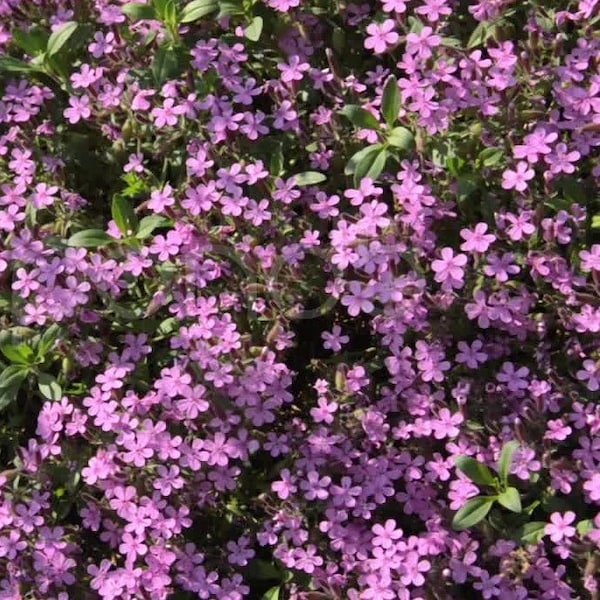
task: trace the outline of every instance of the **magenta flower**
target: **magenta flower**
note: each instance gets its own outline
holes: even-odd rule
[[[457,254],[455,257],[453,249],[449,247],[446,247],[441,250],[441,259],[434,260],[431,264],[432,269],[436,274],[434,280],[442,284],[442,289],[462,288],[464,284],[464,267],[467,262],[467,256],[464,254]]]
[[[482,253],[486,252],[491,244],[496,240],[496,236],[490,233],[486,233],[488,226],[486,223],[478,223],[473,230],[463,229],[460,232],[461,237],[466,241],[459,247],[463,252],[478,252]]]
[[[528,186],[527,182],[533,178],[535,173],[533,169],[529,167],[528,162],[520,161],[516,167],[516,171],[506,169],[503,174],[502,188],[507,190],[514,189],[517,191],[522,192],[526,190]]]
[[[357,316],[360,312],[369,313],[374,310],[374,305],[371,300],[375,294],[373,286],[363,285],[358,281],[351,281],[349,284],[349,293],[342,296],[341,304],[348,307],[348,314],[351,316]]]
[[[82,119],[88,119],[91,115],[90,98],[86,95],[79,97],[70,96],[69,100],[70,108],[65,109],[63,114],[68,119],[71,124],[75,124]]]
[[[600,367],[597,361],[587,359],[583,361],[583,369],[578,371],[576,375],[578,380],[586,382],[587,388],[591,391],[597,391],[600,387]]]
[[[289,63],[280,63],[276,66],[281,72],[281,80],[286,83],[289,83],[295,81],[300,81],[304,78],[304,73],[310,69],[310,65],[305,62],[301,62],[299,55],[292,55],[289,59]]]
[[[382,24],[373,23],[367,26],[366,31],[369,35],[365,40],[364,44],[365,48],[373,50],[375,54],[381,54],[385,52],[389,46],[395,45],[399,40],[399,35],[394,31],[395,23],[392,19],[386,19]]]
[[[593,244],[589,251],[585,250],[579,252],[579,256],[582,260],[581,267],[583,270],[588,271],[592,270],[595,271],[600,271],[600,244]]]
[[[574,522],[576,517],[575,513],[571,511],[567,511],[562,515],[558,512],[554,512],[550,517],[551,523],[547,524],[544,529],[545,534],[549,535],[552,542],[557,543],[561,542],[563,539],[573,537],[576,533],[576,528],[569,525]]]

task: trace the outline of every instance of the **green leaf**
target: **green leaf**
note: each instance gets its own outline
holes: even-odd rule
[[[452,525],[455,530],[463,530],[475,525],[484,519],[487,515],[497,497],[495,496],[477,496],[467,501],[466,504],[457,511],[452,521]]]
[[[114,241],[114,239],[101,229],[87,229],[74,234],[67,241],[67,246],[74,247],[97,248],[108,244]]]
[[[244,9],[241,2],[237,0],[219,0],[218,3],[219,12],[216,18],[220,19],[224,17],[238,16],[244,15]]]
[[[38,71],[42,70],[40,67],[30,64],[19,59],[14,58],[10,56],[4,55],[0,57],[0,72],[18,73],[22,73]]]
[[[168,225],[171,222],[167,219],[158,215],[150,215],[141,219],[138,229],[137,228],[136,238],[141,240],[147,238],[156,228]]]
[[[162,85],[166,80],[176,78],[181,73],[180,54],[177,48],[172,47],[167,44],[162,44],[157,50],[152,61],[151,68],[156,85]]]
[[[15,401],[17,397],[20,387],[21,382],[17,383],[10,386],[4,388],[0,388],[0,410],[4,409]]]
[[[28,375],[28,368],[21,365],[11,365],[4,369],[0,374],[0,388],[10,388],[16,385],[18,388]]]
[[[546,523],[542,521],[533,521],[525,524],[517,530],[516,536],[523,544],[538,544],[544,536]]]
[[[485,167],[491,167],[497,165],[502,159],[505,153],[503,148],[493,147],[488,147],[481,151],[478,156],[477,160],[479,164]]]
[[[593,519],[586,519],[578,522],[576,527],[579,535],[583,537],[595,529]]]
[[[514,455],[520,445],[519,442],[513,440],[504,445],[501,452],[498,463],[498,474],[502,483],[505,485],[508,480],[510,469]]]
[[[269,170],[271,174],[275,177],[279,176],[283,173],[284,160],[282,143],[280,141],[273,146],[270,158],[270,166]]]
[[[280,596],[280,586],[276,586],[271,588],[266,592],[264,593],[261,600],[279,600]]]
[[[26,344],[23,343],[19,344],[13,345],[9,344],[0,346],[0,351],[10,362],[27,366],[33,364],[34,353],[31,347]]]
[[[367,129],[376,130],[380,129],[380,125],[376,118],[370,112],[358,105],[347,105],[338,113],[345,117],[354,125],[359,128],[363,128]]]
[[[595,215],[592,217],[591,224],[591,229],[600,229],[600,215]]]
[[[412,150],[415,146],[415,140],[414,136],[410,130],[404,127],[396,127],[388,134],[387,141],[391,146],[404,150]]]
[[[498,495],[498,502],[503,506],[509,510],[516,513],[522,513],[522,508],[521,501],[519,493],[517,489],[513,487],[508,487],[507,489]]]
[[[354,184],[358,185],[363,178],[368,177],[372,178],[375,181],[384,169],[388,154],[384,148],[380,148],[376,153],[368,155],[359,162],[354,173]]]
[[[44,358],[54,345],[61,331],[60,326],[56,324],[52,324],[41,336],[37,344],[36,349],[37,357],[40,359]]]
[[[217,0],[194,0],[183,7],[180,19],[180,23],[189,23],[204,17],[217,10],[219,7]]]
[[[495,478],[489,468],[484,464],[469,456],[460,456],[456,458],[455,463],[456,467],[462,471],[471,481],[478,485],[482,485],[493,486],[495,483]]]
[[[49,36],[46,31],[38,27],[33,27],[27,31],[19,29],[12,31],[12,41],[23,50],[32,57],[43,53],[46,49]]]
[[[79,26],[78,22],[72,21],[64,23],[64,24],[50,35],[47,45],[46,50],[47,55],[50,56],[57,54],[75,32]]]
[[[382,148],[383,150],[383,145],[379,144],[374,144],[364,148],[357,152],[351,157],[346,166],[344,170],[344,175],[351,175],[355,173],[357,167],[366,157],[377,154]]]
[[[122,195],[116,194],[113,198],[111,208],[112,217],[122,234],[127,237],[133,234],[137,228],[137,218],[130,202],[124,197]]]
[[[457,184],[457,196],[459,203],[462,203],[470,197],[478,188],[478,182],[475,176],[471,174],[463,174],[458,177]]]
[[[258,42],[262,33],[263,25],[263,18],[257,15],[246,28],[244,31],[244,34],[247,39],[253,42]]]
[[[40,373],[38,380],[38,388],[43,397],[50,400],[59,401],[62,397],[62,389],[55,377],[47,373]]]
[[[150,4],[145,4],[134,2],[130,2],[121,7],[122,12],[134,20],[156,20],[157,16],[154,7]]]
[[[306,171],[293,176],[297,186],[301,186],[314,185],[322,182],[327,180],[325,175],[319,172],[311,171]]]
[[[385,120],[388,126],[392,127],[398,116],[401,104],[400,95],[396,78],[394,75],[390,75],[386,81],[383,90],[381,109]]]

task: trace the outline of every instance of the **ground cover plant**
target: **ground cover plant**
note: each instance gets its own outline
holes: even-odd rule
[[[186,600],[597,599],[600,567],[600,204],[600,1],[394,0],[348,3],[342,0],[148,0],[0,0],[0,599]]]

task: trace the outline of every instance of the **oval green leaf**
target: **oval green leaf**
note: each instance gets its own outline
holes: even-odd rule
[[[155,10],[153,6],[149,4],[144,4],[135,2],[131,2],[122,6],[121,9],[124,14],[136,21],[143,20],[156,20],[156,15]]]
[[[75,32],[80,25],[74,21],[70,21],[65,23],[50,35],[46,49],[47,56],[51,56],[59,52],[69,39]]]
[[[218,2],[215,0],[194,0],[189,3],[183,8],[180,18],[180,23],[189,23],[197,20],[215,11],[219,8]]]
[[[478,485],[482,485],[493,486],[495,482],[494,476],[489,468],[484,464],[469,456],[460,456],[456,458],[455,463],[456,467],[461,471],[473,482]]]
[[[415,146],[415,140],[414,136],[410,130],[404,127],[394,127],[389,134],[386,141],[392,146],[407,151],[413,149]]]
[[[55,377],[47,373],[41,373],[38,378],[38,388],[43,397],[49,400],[58,401],[62,398],[62,389]]]
[[[340,112],[341,115],[346,117],[352,124],[359,128],[376,130],[380,129],[380,125],[376,118],[370,112],[358,105],[346,105]]]
[[[249,40],[253,42],[257,42],[259,40],[262,33],[263,25],[263,18],[259,16],[255,16],[252,21],[246,28],[244,32],[245,37]]]
[[[495,496],[478,496],[467,501],[465,505],[456,512],[452,521],[452,525],[455,530],[463,530],[475,525],[484,519],[489,512],[496,498]]]
[[[104,231],[99,229],[87,229],[79,232],[71,236],[67,241],[67,245],[71,247],[76,247],[97,248],[106,245],[115,240]]]
[[[498,502],[503,506],[509,510],[516,513],[522,513],[522,508],[521,501],[519,493],[517,489],[513,487],[510,487],[498,495]]]
[[[306,171],[293,176],[297,186],[302,186],[313,185],[324,182],[327,179],[325,175],[319,172],[311,171]]]
[[[513,440],[504,444],[498,462],[498,473],[501,481],[505,484],[507,482],[514,455],[520,445],[519,442]]]
[[[381,106],[383,115],[386,122],[389,127],[392,127],[396,120],[400,111],[401,101],[396,77],[394,75],[390,75],[386,81],[383,89],[382,102]]]

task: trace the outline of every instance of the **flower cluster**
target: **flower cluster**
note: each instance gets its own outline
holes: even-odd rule
[[[600,543],[600,220],[597,200],[600,177],[600,3],[594,0],[513,3],[509,0],[393,0],[343,4],[322,0],[197,0],[0,2],[0,600],[141,599],[379,600],[432,598],[543,599],[599,598]]]

